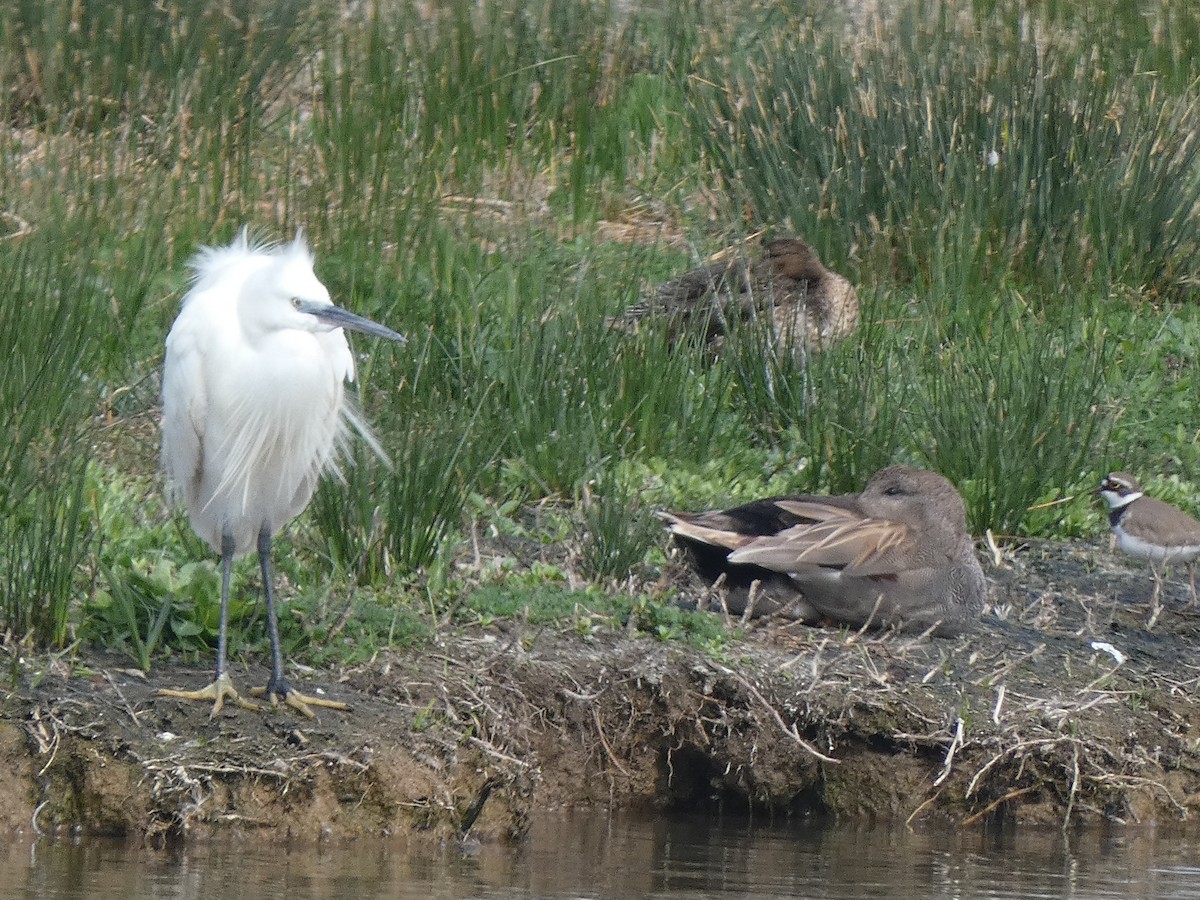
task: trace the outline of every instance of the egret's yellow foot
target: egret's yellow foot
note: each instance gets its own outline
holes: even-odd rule
[[[347,711],[352,708],[346,703],[323,698],[305,695],[289,687],[286,691],[283,698],[284,703],[298,711],[309,718],[315,718],[315,714],[310,706]],[[253,697],[264,697],[269,696],[273,705],[278,703],[278,695],[265,687],[260,688],[252,688],[250,692]]]
[[[162,696],[195,701],[213,701],[214,703],[210,718],[214,718],[220,713],[226,699],[230,700],[243,708],[257,711],[262,709],[259,705],[245,699],[240,696],[227,673],[222,673],[217,679],[206,687],[196,691],[186,691],[171,689],[160,689],[156,692],[158,696]]]

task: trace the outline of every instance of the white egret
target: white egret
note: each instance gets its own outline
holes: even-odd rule
[[[312,255],[300,233],[289,245],[273,246],[252,242],[245,227],[228,247],[202,248],[189,263],[195,278],[168,336],[163,377],[162,461],[167,475],[187,509],[193,529],[221,555],[222,577],[216,672],[213,683],[198,691],[159,690],[159,695],[212,702],[215,717],[227,699],[247,708],[260,708],[238,694],[227,672],[227,624],[231,568],[234,559],[258,549],[272,656],[271,676],[265,688],[250,693],[283,701],[311,717],[310,704],[345,709],[346,705],[298,694],[285,679],[271,579],[271,537],[307,506],[322,472],[334,466],[353,426],[378,453],[383,453],[343,387],[356,376],[354,361],[343,328],[402,342],[403,335],[331,304],[329,292],[314,274]]]

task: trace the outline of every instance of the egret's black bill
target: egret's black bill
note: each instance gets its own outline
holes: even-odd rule
[[[328,324],[401,343],[406,343],[406,337],[386,327],[371,320],[334,305],[304,304],[301,309]]]

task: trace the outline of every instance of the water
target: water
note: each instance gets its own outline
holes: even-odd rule
[[[1092,830],[1066,838],[1056,830],[1019,829],[1001,834],[931,829],[829,827],[697,817],[639,818],[577,813],[536,823],[527,842],[517,847],[479,847],[469,853],[433,847],[418,852],[393,843],[369,842],[304,850],[257,842],[252,833],[159,853],[108,842],[13,842],[0,853],[0,896],[7,898],[188,898],[252,900],[316,898],[611,898],[800,897],[852,900],[877,898],[1200,898],[1200,833],[1136,829]]]

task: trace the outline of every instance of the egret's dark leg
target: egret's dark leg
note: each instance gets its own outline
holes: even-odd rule
[[[232,567],[236,544],[232,535],[227,529],[222,535],[221,558],[222,574],[219,623],[215,679],[218,683],[226,674],[227,666],[228,630],[228,610]]]
[[[227,673],[228,610],[232,565],[237,545],[231,533],[226,531],[222,534],[221,550],[222,574],[217,655],[214,681],[205,688],[198,691],[184,691],[169,689],[159,689],[158,695],[193,700],[210,700],[214,703],[210,718],[215,717],[221,710],[227,698],[245,708],[256,710],[261,707],[240,697]]]
[[[277,617],[272,588],[271,557],[271,547],[272,535],[265,525],[260,531],[258,538],[258,550],[268,623],[268,633],[271,647],[272,661],[271,675],[266,688],[266,693],[273,702],[277,699],[285,699],[287,694],[291,689],[286,680],[283,670],[283,659],[280,642]]]
[[[267,696],[274,704],[280,699],[310,718],[315,716],[309,706],[313,705],[337,709],[348,710],[349,706],[343,703],[300,694],[288,682],[283,670],[283,658],[279,634],[276,608],[273,595],[271,569],[271,556],[272,534],[264,525],[258,536],[258,549],[268,622],[268,630],[272,655],[272,672],[265,689],[254,689],[250,692],[255,696]]]

